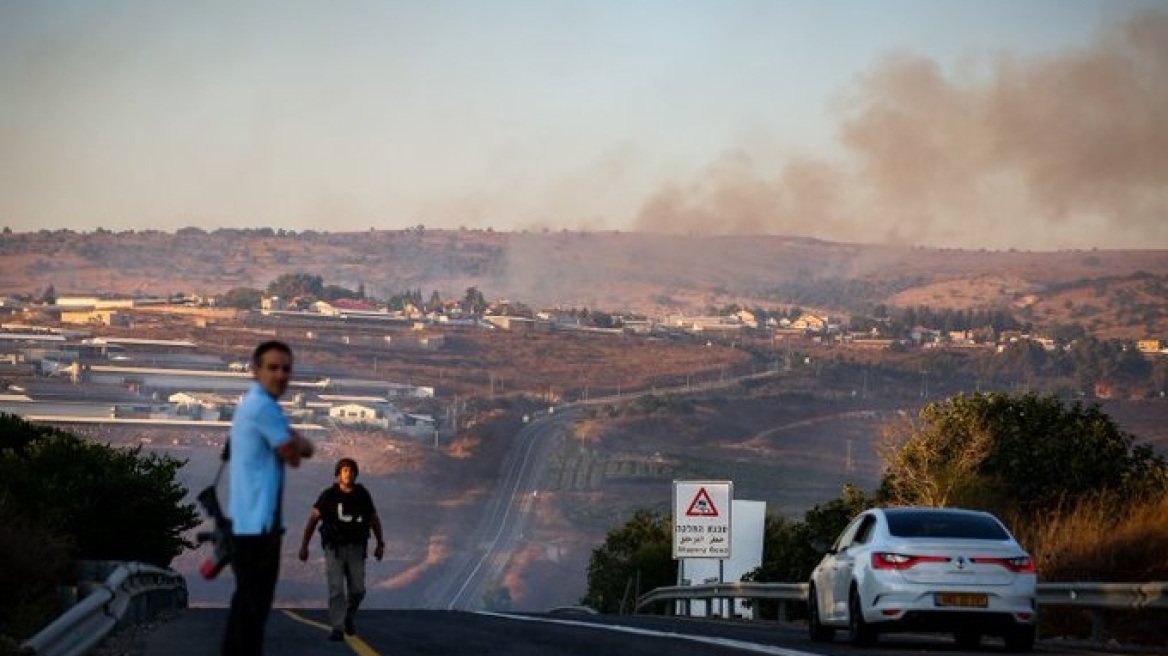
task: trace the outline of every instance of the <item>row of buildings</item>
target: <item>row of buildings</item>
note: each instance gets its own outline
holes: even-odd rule
[[[242,393],[253,383],[250,375],[240,363],[223,355],[202,352],[193,341],[91,336],[88,331],[6,323],[0,325],[0,410],[27,416],[74,416],[92,418],[218,422],[229,421]],[[433,387],[323,375],[307,364],[290,384],[291,398],[284,403],[289,415],[296,423],[370,428],[431,435],[438,425],[433,413],[435,391]]]

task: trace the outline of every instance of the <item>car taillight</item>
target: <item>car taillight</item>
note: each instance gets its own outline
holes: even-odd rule
[[[997,564],[1015,573],[1035,573],[1036,569],[1032,559],[1028,556],[1019,556],[1010,558],[988,557],[974,557],[970,559],[972,562],[982,564]]]
[[[912,567],[919,563],[926,562],[948,562],[950,558],[942,556],[918,555],[910,555],[885,552],[873,552],[871,559],[871,564],[874,569],[881,569],[904,570]]]

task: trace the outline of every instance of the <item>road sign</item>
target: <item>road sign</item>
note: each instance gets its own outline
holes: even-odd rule
[[[673,558],[708,558],[729,559],[731,554],[731,529],[732,481],[674,481],[673,498]]]

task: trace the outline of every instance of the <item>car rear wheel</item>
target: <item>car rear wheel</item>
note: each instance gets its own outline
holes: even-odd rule
[[[817,590],[812,586],[809,591],[808,602],[808,627],[810,640],[814,642],[831,642],[834,638],[835,630],[822,624],[820,619],[818,607]]]
[[[1004,637],[1006,650],[1010,652],[1027,653],[1033,651],[1036,635],[1036,627],[1032,626],[1026,626],[1024,627],[1018,627],[1007,633]]]
[[[865,620],[862,613],[862,606],[858,590],[853,586],[849,599],[849,627],[851,635],[851,645],[861,647],[869,646],[875,643],[876,637],[876,631]]]

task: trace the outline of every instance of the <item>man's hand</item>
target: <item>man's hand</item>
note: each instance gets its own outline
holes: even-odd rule
[[[315,448],[312,442],[302,436],[296,430],[289,430],[290,438],[277,448],[277,452],[280,458],[289,466],[295,468],[299,466],[302,458],[309,458],[314,454]]]
[[[298,557],[300,561],[305,562],[307,561],[309,553],[308,546],[301,546],[298,553]]]
[[[315,451],[314,443],[308,439],[303,437],[299,432],[293,429],[289,429],[293,439],[297,443],[299,450],[299,454],[301,458],[309,458],[313,456]]]
[[[374,551],[374,555],[376,560],[381,561],[383,558],[385,550],[385,545],[383,542],[379,542],[376,546]]]

